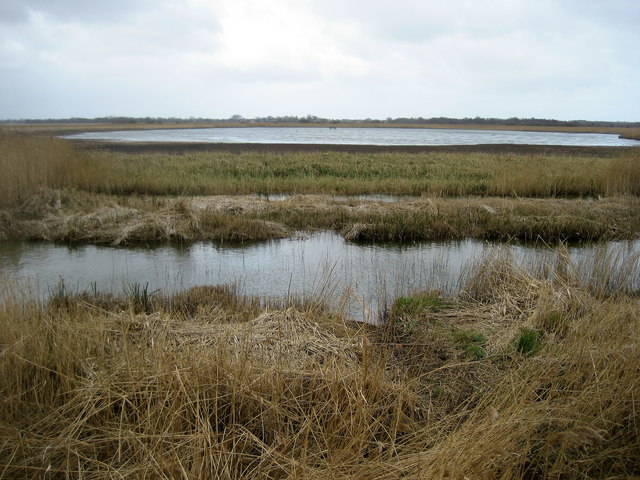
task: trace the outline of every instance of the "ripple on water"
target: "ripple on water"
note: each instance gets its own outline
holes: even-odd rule
[[[29,284],[35,295],[45,297],[63,278],[67,290],[80,291],[91,289],[120,294],[128,284],[137,283],[170,293],[202,284],[237,284],[243,294],[284,299],[290,295],[306,299],[322,298],[335,307],[343,305],[347,312],[357,318],[376,316],[379,307],[402,295],[418,290],[432,289],[455,293],[459,287],[460,274],[470,263],[497,249],[510,252],[517,259],[534,264],[540,260],[551,260],[554,250],[520,245],[497,245],[474,240],[420,243],[407,245],[395,244],[354,244],[331,232],[320,232],[309,236],[274,240],[251,244],[235,245],[202,242],[181,246],[160,246],[152,248],[88,246],[69,246],[37,242],[0,242],[0,271],[5,278]],[[631,241],[569,248],[570,256],[578,262],[596,258],[597,252],[606,249],[621,251],[621,257],[640,253],[640,241]]]
[[[638,141],[621,138],[614,134],[551,132],[529,131],[410,128],[334,128],[312,127],[246,127],[242,128],[225,127],[219,128],[136,130],[101,132],[86,132],[64,136],[70,139],[128,142],[239,143],[287,144],[379,145],[465,145],[498,144],[542,145],[587,146],[629,146],[640,145]]]

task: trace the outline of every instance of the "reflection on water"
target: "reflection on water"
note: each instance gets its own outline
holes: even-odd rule
[[[373,194],[363,194],[361,195],[327,195],[331,200],[347,202],[353,200],[367,202],[392,203],[407,200],[413,198],[409,196],[403,195]],[[276,194],[255,194],[251,196],[265,200],[275,202],[284,201],[297,196],[294,194],[287,194],[280,193]],[[412,197],[416,198],[420,197]]]
[[[616,135],[610,134],[484,130],[431,129],[417,128],[345,128],[301,127],[264,127],[224,128],[136,130],[104,132],[87,132],[65,136],[70,139],[99,140],[126,142],[183,142],[206,143],[266,143],[362,145],[457,145],[502,144],[555,145],[576,146],[626,146],[639,145],[640,142],[620,138]]]
[[[348,243],[342,237],[330,232],[322,232],[303,238],[291,238],[239,246],[201,242],[186,246],[164,246],[152,248],[119,248],[92,246],[69,246],[44,243],[14,242],[0,242],[0,276],[29,284],[32,291],[39,296],[46,296],[63,277],[66,287],[73,291],[82,291],[90,288],[120,294],[126,285],[132,283],[149,284],[149,289],[173,292],[197,285],[235,283],[243,294],[285,299],[289,294],[306,299],[322,297],[337,308],[342,306],[351,314],[360,318],[377,309],[380,304],[415,290],[434,289],[453,292],[457,289],[461,271],[468,263],[497,248],[510,251],[518,258],[534,262],[551,254],[551,250],[521,246],[497,246],[473,240],[403,245],[364,245]],[[592,257],[598,246],[570,248],[570,255],[576,259]],[[625,242],[629,251],[640,252],[640,242]]]

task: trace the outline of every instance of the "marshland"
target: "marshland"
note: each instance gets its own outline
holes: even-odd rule
[[[76,144],[37,132],[6,131],[0,137],[0,240],[123,246],[208,242],[244,243],[328,231],[353,244],[466,240],[534,243],[549,253],[528,261],[502,248],[489,249],[459,270],[455,290],[445,291],[426,284],[388,302],[377,324],[359,322],[324,301],[323,292],[307,297],[259,298],[233,285],[203,285],[176,292],[150,291],[143,283],[129,284],[121,293],[105,292],[88,285],[71,291],[61,284],[44,298],[32,295],[5,277],[0,312],[0,433],[0,478],[504,478],[631,478],[640,472],[639,390],[639,253],[608,247],[581,259],[568,254],[569,246],[639,238],[640,150],[636,147],[595,148],[339,149],[204,147],[186,149]]]

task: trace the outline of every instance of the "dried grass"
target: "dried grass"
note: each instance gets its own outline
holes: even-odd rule
[[[602,177],[602,190],[608,195],[640,195],[640,156],[636,155],[630,155],[623,157],[614,159],[605,171]]]
[[[620,153],[598,154],[581,153],[572,155],[515,153],[508,154],[477,152],[385,153],[301,152],[193,152],[177,155],[158,153],[129,154],[100,151],[85,151],[87,157],[86,174],[76,184],[85,190],[113,194],[176,195],[220,195],[286,193],[291,194],[331,194],[352,195],[373,194],[445,196],[472,196],[564,197],[629,194],[637,195],[636,190],[624,174],[637,168],[639,154],[634,150],[626,150]]]
[[[519,479],[544,478],[623,478],[640,471],[640,432],[637,421],[640,354],[637,343],[640,306],[637,296],[625,292],[626,279],[619,277],[619,287],[607,293],[591,286],[568,264],[563,275],[548,276],[550,266],[524,268],[494,256],[467,273],[467,295],[457,299],[439,298],[438,307],[415,310],[411,328],[398,329],[398,322],[377,327],[350,323],[322,309],[297,306],[263,307],[253,299],[242,299],[230,288],[199,287],[171,298],[156,298],[149,313],[138,313],[127,301],[78,295],[40,306],[16,295],[6,295],[0,307],[0,476],[7,478],[440,478]],[[524,326],[541,332],[543,348],[531,355],[519,354],[512,339]],[[486,358],[469,358],[460,339],[485,337]]]
[[[465,199],[437,199],[423,198],[387,203],[339,199],[330,196],[302,195],[276,202],[249,196],[179,198],[163,197],[121,197],[55,190],[45,190],[26,199],[20,206],[0,215],[0,237],[10,238],[115,244],[208,240],[235,241],[239,242],[291,236],[295,230],[331,229],[339,232],[350,241],[415,241],[472,238],[495,240],[522,240],[540,242],[611,240],[636,238],[640,230],[639,201],[637,197],[620,197],[597,200],[479,198]]]
[[[297,229],[333,229],[352,241],[415,241],[472,237],[495,240],[578,241],[636,238],[640,227],[637,212],[638,154],[632,151],[613,157],[546,156],[470,154],[411,154],[405,153],[351,154],[336,152],[251,153],[239,155],[203,152],[178,156],[151,154],[137,156],[96,152],[79,152],[60,139],[3,133],[0,138],[0,166],[5,174],[0,182],[0,238],[37,239],[73,242],[109,243],[119,245],[126,243],[205,240],[248,241],[288,236]],[[358,194],[377,193],[422,195],[392,204],[308,195],[313,192]],[[194,200],[183,195],[208,193],[230,194],[287,192],[304,193],[275,203],[252,197],[200,197]],[[541,196],[545,200],[481,198],[431,199],[427,195],[468,195]],[[594,195],[594,200],[558,200],[557,196]],[[127,196],[88,194],[82,191],[117,193]],[[622,195],[601,200],[598,195]],[[164,195],[139,197],[138,193]]]
[[[0,207],[10,207],[18,204],[41,189],[50,188],[73,187],[82,172],[84,162],[82,155],[75,151],[71,145],[61,140],[49,137],[36,137],[17,134],[10,134],[0,130],[0,170],[2,174],[0,178]]]

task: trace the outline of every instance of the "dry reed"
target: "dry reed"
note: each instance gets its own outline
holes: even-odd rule
[[[128,155],[99,152],[79,152],[60,139],[5,133],[0,138],[0,166],[4,173],[0,186],[0,238],[36,239],[119,244],[141,242],[209,240],[255,240],[286,236],[296,229],[333,229],[355,241],[413,241],[470,237],[505,240],[511,239],[555,241],[635,238],[638,232],[637,197],[640,181],[638,153],[631,151],[612,157],[466,154],[303,152],[234,154],[221,152],[174,155]],[[260,192],[340,193],[349,194],[385,193],[419,195],[391,205],[304,196],[279,203],[247,198],[185,200],[150,197],[138,200],[138,193],[164,195],[218,193],[231,194]],[[561,202],[555,197],[592,195],[596,201],[577,199],[572,202]],[[449,201],[433,198],[471,194],[483,196]],[[520,200],[520,196],[553,198],[546,203]],[[486,195],[513,196],[518,200],[501,202]],[[81,191],[117,193],[124,196],[85,194]],[[601,195],[611,196],[602,202]]]
[[[602,190],[608,195],[640,195],[640,159],[637,155],[614,159],[605,171],[602,177]]]
[[[17,205],[42,188],[52,188],[73,187],[76,183],[77,175],[82,168],[83,162],[80,154],[67,142],[50,137],[38,137],[0,132],[0,170],[3,174],[0,178],[0,207],[7,207]]]
[[[640,470],[640,432],[637,419],[640,354],[636,341],[640,320],[638,299],[621,276],[611,295],[594,290],[574,266],[537,265],[527,271],[505,258],[495,257],[470,268],[463,298],[431,300],[426,308],[411,311],[403,328],[392,318],[386,326],[356,325],[322,309],[296,307],[264,308],[228,289],[196,289],[174,298],[157,299],[145,314],[126,301],[88,295],[55,297],[46,306],[6,295],[0,309],[0,390],[0,476],[4,478],[434,478],[524,479],[541,478],[625,478]],[[539,332],[540,348],[527,355],[516,347],[515,340],[525,328]],[[486,357],[470,357],[462,341],[483,341]]]
[[[31,196],[18,207],[0,215],[0,238],[29,239],[110,244],[147,243],[172,241],[187,242],[200,240],[241,241],[259,240],[289,236],[296,230],[334,230],[350,241],[416,241],[454,239],[469,237],[492,240],[563,241],[586,241],[636,238],[640,230],[639,201],[637,197],[610,197],[599,200],[480,198],[456,199],[422,197],[389,203],[334,198],[330,196],[299,195],[280,201],[271,201],[251,196],[178,198],[129,196],[121,197],[55,190],[47,190]]]

